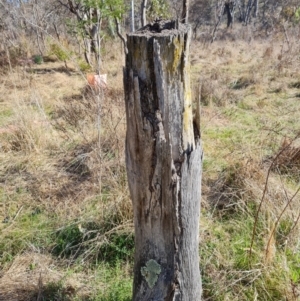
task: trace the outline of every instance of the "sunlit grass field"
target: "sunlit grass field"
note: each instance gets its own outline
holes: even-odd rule
[[[57,60],[31,66],[16,66],[1,74],[0,93],[0,300],[50,300],[131,301],[134,238],[132,208],[127,185],[124,151],[126,130],[122,72],[124,57],[119,41],[106,41],[104,45],[102,72],[108,74],[108,89],[96,95],[87,89],[86,73],[81,71],[73,61],[69,62],[70,70],[65,70],[65,64]],[[202,136],[204,152],[199,254],[203,285],[203,300],[223,301],[262,300],[299,300],[300,296],[300,195],[298,195],[300,175],[300,46],[298,40],[291,37],[289,48],[281,37],[267,40],[252,40],[218,41],[209,45],[197,40],[192,41],[190,54],[193,95],[195,102],[200,96]]]

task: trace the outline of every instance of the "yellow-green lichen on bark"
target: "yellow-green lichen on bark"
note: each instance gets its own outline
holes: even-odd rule
[[[161,272],[161,268],[160,266],[155,260],[151,259],[145,264],[147,265],[141,268],[141,273],[144,277],[150,288],[153,288],[157,281],[158,277]]]
[[[181,63],[181,59],[183,46],[184,46],[182,41],[181,40],[179,35],[178,37],[174,37],[171,45],[174,47],[173,54],[172,72],[175,72],[178,68],[179,64]]]
[[[187,149],[188,147],[192,147],[194,144],[193,119],[192,102],[192,98],[190,84],[190,65],[186,66],[185,65],[185,69],[183,73],[184,75],[184,101],[183,122],[183,145],[184,149]]]

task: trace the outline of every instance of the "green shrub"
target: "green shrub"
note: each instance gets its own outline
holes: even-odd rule
[[[106,243],[102,245],[99,249],[99,259],[107,262],[114,265],[115,264],[120,261],[129,260],[133,260],[134,240],[133,234],[121,234],[115,233],[110,236]]]
[[[84,61],[82,60],[81,59],[78,63],[79,68],[81,72],[84,72],[91,71],[91,66]]]
[[[61,47],[60,45],[56,44],[51,44],[50,47],[51,54],[55,55],[60,61],[65,61],[69,59],[70,59],[71,53],[70,53]]]
[[[40,55],[35,55],[33,58],[34,63],[37,64],[42,64],[43,62],[43,57]]]
[[[53,250],[54,255],[62,257],[70,257],[70,256],[75,254],[77,251],[79,247],[76,246],[82,242],[83,236],[83,235],[80,231],[78,225],[74,224],[76,225],[70,225],[65,227],[59,231],[54,234],[55,238],[56,244]]]

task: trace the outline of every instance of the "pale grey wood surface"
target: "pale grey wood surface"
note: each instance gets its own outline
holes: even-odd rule
[[[201,280],[199,266],[199,229],[202,162],[202,149],[199,137],[199,122],[193,122],[192,101],[191,97],[189,55],[190,31],[189,26],[173,22],[167,23],[159,22],[129,35],[127,41],[128,53],[124,70],[124,81],[127,123],[126,150],[126,159],[128,180],[134,211],[135,237],[135,256],[133,301],[180,301],[199,301],[201,297]]]

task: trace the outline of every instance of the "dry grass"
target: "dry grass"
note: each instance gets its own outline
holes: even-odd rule
[[[284,43],[282,48],[276,40],[267,42],[253,41],[249,44],[237,40],[232,42],[224,41],[200,49],[199,43],[192,46],[193,72],[194,80],[199,81],[201,86],[202,116],[202,136],[204,143],[203,197],[202,204],[203,209],[201,225],[202,249],[201,254],[204,279],[204,300],[297,300],[299,297],[298,266],[293,264],[298,261],[299,247],[297,240],[299,236],[299,212],[298,177],[299,173],[297,140],[286,147],[287,142],[293,141],[299,132],[299,107],[297,101],[299,70],[299,43],[294,40],[289,47]],[[281,150],[281,155],[276,157]]]
[[[122,86],[122,72],[123,56],[118,44],[108,41],[103,55],[103,72],[108,74],[108,90],[97,94],[86,89],[86,75],[74,70],[66,72],[62,63],[48,62],[38,66],[15,68],[1,77],[0,86],[0,197],[1,241],[6,242],[0,246],[3,253],[1,261],[0,300],[46,300],[51,287],[64,300],[84,300],[85,293],[93,301],[110,280],[98,278],[99,260],[105,258],[103,265],[108,264],[107,255],[125,254],[125,263],[120,269],[130,283],[130,266],[132,257],[126,256],[126,237],[132,235],[132,210],[127,187],[124,152],[125,130],[125,113]],[[299,198],[297,193],[299,169],[299,153],[298,140],[289,143],[300,133],[298,95],[299,91],[299,44],[290,37],[290,46],[281,40],[252,41],[234,38],[234,33],[228,33],[224,40],[209,45],[194,41],[191,47],[192,72],[194,97],[198,98],[199,86],[202,105],[202,137],[204,142],[203,203],[201,226],[201,265],[204,276],[204,300],[297,300],[300,275],[297,271],[299,255]],[[248,252],[254,239],[251,258]],[[250,33],[245,31],[243,35],[251,39]],[[256,219],[258,227],[253,231]]]
[[[275,162],[274,163],[274,169],[278,169],[279,170],[283,173],[292,176],[296,177],[298,179],[299,175],[300,161],[300,141],[298,137],[295,138],[297,139],[284,139],[282,144],[279,150],[278,149],[279,155],[274,158]]]
[[[55,294],[55,292],[50,292],[49,288],[55,289],[55,284],[57,284],[57,293],[64,296],[65,300],[71,300],[75,295],[83,297],[87,296],[91,288],[86,284],[85,275],[78,273],[75,275],[66,276],[65,271],[60,271],[55,265],[54,259],[49,256],[36,253],[27,253],[16,257],[13,263],[1,278],[0,287],[0,301],[22,301],[45,300]]]
[[[86,79],[84,74],[73,72],[68,74],[60,62],[49,62],[29,68],[19,67],[4,75],[0,85],[2,115],[0,132],[1,158],[1,166],[0,170],[2,202],[0,208],[2,240],[14,235],[18,248],[11,254],[14,244],[6,244],[3,258],[8,256],[13,262],[2,261],[3,269],[0,281],[0,300],[47,300],[51,288],[65,300],[71,300],[75,294],[78,298],[88,292],[90,296],[101,288],[84,287],[86,275],[77,281],[68,279],[66,271],[57,267],[61,264],[50,255],[54,246],[52,237],[71,225],[90,226],[99,228],[85,230],[98,234],[90,237],[86,234],[82,235],[74,252],[77,256],[78,250],[85,249],[81,256],[82,260],[94,260],[98,250],[116,234],[132,233],[132,210],[126,183],[124,156],[125,117],[121,75],[121,62],[114,59],[113,63],[107,67],[109,88],[104,94],[85,93]],[[43,241],[50,240],[50,245],[44,247],[39,243],[29,241],[34,237]],[[33,253],[18,254],[27,250],[30,244],[33,248]],[[46,247],[48,255],[37,254]],[[31,228],[38,227],[42,222],[40,230]],[[75,278],[80,276],[77,272]]]

